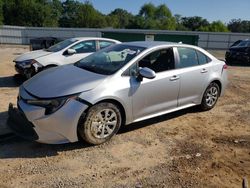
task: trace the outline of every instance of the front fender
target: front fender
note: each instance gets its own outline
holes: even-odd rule
[[[107,100],[116,102],[120,104],[123,107],[125,114],[126,117],[125,124],[128,124],[132,122],[133,121],[132,106],[132,101],[130,97],[125,97],[127,96],[121,97],[118,96],[120,95],[101,95],[101,94],[97,92],[93,92],[89,91],[88,92],[84,92],[78,96],[80,97],[78,98],[84,99],[82,100],[86,101],[92,105],[94,105],[103,101],[107,101]],[[126,100],[121,100],[124,99]]]

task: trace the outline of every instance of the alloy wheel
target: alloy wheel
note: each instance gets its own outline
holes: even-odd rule
[[[215,104],[218,98],[218,89],[214,86],[213,86],[207,91],[206,98],[206,104],[211,107]]]
[[[111,109],[102,109],[101,111],[97,112],[91,124],[91,131],[94,137],[99,138],[105,138],[111,135],[115,129],[117,125],[117,115],[115,111]]]

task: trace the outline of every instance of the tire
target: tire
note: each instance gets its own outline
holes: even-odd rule
[[[24,72],[24,75],[26,79],[30,79],[31,77],[35,75],[34,69],[30,68],[25,74]]]
[[[109,140],[117,133],[121,125],[122,120],[121,113],[119,109],[115,104],[110,103],[102,102],[104,103],[99,103],[91,107],[90,108],[87,113],[85,117],[86,118],[81,118],[78,125],[78,132],[81,137],[84,140],[89,143],[95,145],[101,144],[108,141]]]
[[[48,65],[46,66],[42,69],[42,71],[58,66],[56,65]]]
[[[201,110],[206,111],[212,109],[215,105],[220,95],[220,88],[217,83],[214,82],[210,83],[210,84],[205,91],[203,95],[202,101],[200,106],[201,108]]]

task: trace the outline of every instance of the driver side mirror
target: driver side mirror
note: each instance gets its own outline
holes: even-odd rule
[[[68,55],[72,55],[76,53],[76,50],[74,49],[67,49],[67,53]]]
[[[151,69],[146,67],[142,67],[144,68],[139,68],[139,76],[138,77],[141,82],[143,78],[152,79],[154,79],[156,76],[155,72]]]

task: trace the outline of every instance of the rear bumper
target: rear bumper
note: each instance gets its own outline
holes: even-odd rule
[[[228,74],[227,70],[223,70],[221,77],[221,82],[222,84],[220,96],[223,96],[225,93],[225,91],[227,87],[229,82],[228,79]]]
[[[16,108],[14,108],[12,104],[9,104],[9,107],[8,112],[9,116],[7,122],[7,123],[9,127],[13,132],[19,136],[24,138],[30,140],[34,141],[39,139],[38,135],[37,134],[34,129],[34,125],[30,122],[29,122],[24,113],[19,110]]]

